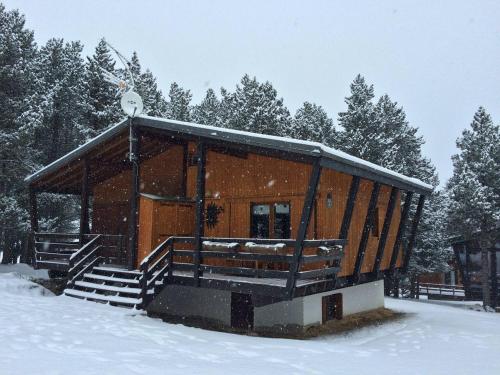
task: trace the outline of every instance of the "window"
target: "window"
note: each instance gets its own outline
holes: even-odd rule
[[[251,238],[290,238],[290,203],[275,203],[273,204],[253,204],[251,211]]]
[[[269,205],[254,205],[252,208],[251,233],[251,238],[269,238],[270,211]]]
[[[290,238],[290,204],[276,203],[274,206],[274,214],[275,212],[274,221],[274,233],[273,238]]]

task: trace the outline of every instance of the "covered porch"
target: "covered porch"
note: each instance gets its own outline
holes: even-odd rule
[[[82,286],[80,295],[87,291],[95,293],[97,288],[90,288],[87,278],[95,278],[91,270],[104,266],[130,279],[126,284],[137,291],[137,305],[146,306],[167,283],[230,290],[242,293],[258,294],[280,299],[286,299],[335,288],[335,275],[339,271],[345,239],[310,240],[306,238],[321,170],[319,159],[263,148],[236,145],[220,140],[146,126],[137,120],[117,125],[101,135],[98,143],[89,142],[65,157],[48,166],[44,174],[32,176],[30,184],[31,219],[34,241],[34,260],[38,267],[60,272],[67,272],[70,285]],[[206,156],[209,149],[224,154],[238,155],[249,152],[312,163],[312,168],[305,191],[296,238],[254,238],[206,236]],[[70,234],[60,233],[43,233],[38,230],[37,194],[43,192],[79,195],[81,204],[79,232]],[[116,293],[117,297],[130,298],[128,292],[122,295],[114,280],[105,280],[106,275],[101,274],[102,290]],[[188,194],[188,179],[193,180],[194,191]]]

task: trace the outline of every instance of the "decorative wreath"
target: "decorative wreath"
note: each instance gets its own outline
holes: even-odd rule
[[[219,206],[212,202],[207,205],[206,210],[206,223],[209,228],[213,228],[214,227],[218,224],[219,220],[219,216],[224,210],[222,206]]]

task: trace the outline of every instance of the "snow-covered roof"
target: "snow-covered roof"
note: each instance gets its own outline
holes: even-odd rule
[[[383,183],[426,194],[432,191],[433,187],[415,178],[409,177],[327,146],[320,143],[284,137],[267,135],[199,124],[142,115],[135,118],[133,122],[142,127],[148,127],[161,129],[176,133],[185,134],[215,140],[288,152],[294,154],[300,154],[315,157],[321,157],[323,164],[327,167],[374,180]],[[128,126],[128,120],[126,119],[110,128],[91,140],[31,175],[26,178],[26,182],[31,183],[62,166],[66,165],[72,161],[79,159],[82,155],[121,132]]]

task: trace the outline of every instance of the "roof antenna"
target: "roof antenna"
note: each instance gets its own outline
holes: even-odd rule
[[[129,78],[130,84],[124,79],[121,79],[110,72],[101,67],[100,68],[103,73],[105,82],[118,86],[119,92],[121,96],[120,104],[122,109],[126,115],[132,118],[142,113],[143,109],[143,101],[139,94],[134,91],[135,83],[133,75],[130,69],[131,63],[115,48],[108,42],[104,40],[107,46],[117,55],[118,59],[122,63]]]

